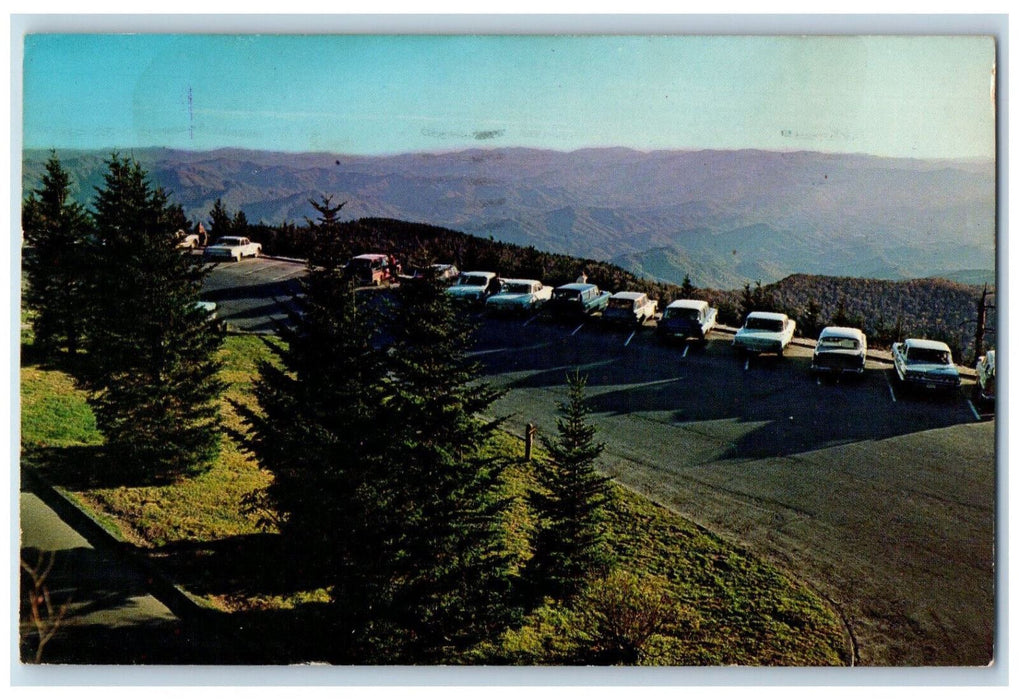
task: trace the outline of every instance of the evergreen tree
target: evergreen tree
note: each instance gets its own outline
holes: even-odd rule
[[[211,229],[209,233],[210,241],[217,239],[224,236],[231,235],[233,221],[229,212],[224,206],[220,198],[217,198],[209,212]]]
[[[383,552],[391,571],[391,596],[386,614],[395,635],[386,642],[394,660],[419,663],[455,660],[460,652],[496,635],[511,621],[509,562],[500,520],[507,503],[498,495],[505,460],[482,453],[498,423],[481,419],[500,392],[479,381],[479,365],[466,356],[474,329],[466,316],[458,313],[439,281],[427,278],[400,286],[396,294],[396,306],[387,328],[393,342],[389,350],[387,416],[391,442],[386,459],[392,523]]]
[[[692,299],[697,289],[692,284],[692,283],[688,273],[684,277],[681,288],[681,298],[686,299]]]
[[[596,429],[588,422],[589,410],[585,396],[586,378],[574,373],[567,376],[568,400],[559,403],[560,416],[557,420],[557,439],[543,441],[549,454],[549,460],[536,462],[535,470],[538,489],[531,492],[529,499],[537,517],[532,559],[528,563],[527,578],[534,592],[561,600],[574,596],[592,576],[603,573],[611,563],[611,554],[605,539],[605,509],[611,498],[609,479],[597,473],[594,465],[604,448],[604,444],[595,442]]]
[[[178,220],[163,191],[151,187],[140,164],[114,154],[108,162],[108,171],[94,203],[96,238],[91,253],[86,372],[83,377],[100,431],[104,434],[109,452],[126,468],[148,477],[163,478],[203,469],[217,456],[219,447],[219,396],[224,386],[217,376],[220,365],[214,357],[224,338],[222,326],[196,305],[205,271],[199,259],[177,249]]]
[[[293,558],[291,569],[313,570],[332,584],[338,634],[331,647],[337,662],[362,663],[380,660],[374,641],[379,615],[390,581],[385,545],[390,517],[385,466],[379,458],[389,444],[383,417],[383,354],[373,343],[376,334],[375,315],[342,273],[342,231],[336,216],[341,208],[326,198],[311,205],[320,213],[317,221],[308,223],[315,232],[316,248],[312,251],[292,327],[280,327],[283,343],[274,347],[279,363],[262,362],[254,390],[261,412],[244,412],[252,437],[249,444],[262,466],[273,474],[273,480],[257,504],[280,528]]]
[[[32,320],[36,346],[47,356],[62,348],[73,354],[78,350],[85,330],[85,306],[88,298],[85,289],[88,266],[85,258],[87,238],[91,230],[86,210],[69,198],[70,180],[56,154],[52,153],[47,163],[40,187],[29,194],[23,206],[22,226],[27,247],[24,264],[27,285],[24,296],[26,307],[35,313]]]
[[[239,210],[235,213],[230,225],[230,230],[233,235],[246,236],[248,235],[249,224],[243,211]]]

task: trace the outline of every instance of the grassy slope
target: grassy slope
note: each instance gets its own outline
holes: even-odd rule
[[[324,599],[324,592],[313,588],[265,593],[231,581],[208,580],[223,575],[217,568],[182,560],[173,548],[191,547],[205,555],[203,547],[256,536],[260,531],[254,516],[243,514],[242,500],[271,478],[237,444],[242,427],[228,400],[250,402],[250,386],[258,358],[269,357],[262,338],[232,335],[223,349],[224,377],[230,383],[223,411],[226,432],[220,461],[207,474],[166,486],[94,486],[66,480],[67,470],[57,466],[69,450],[93,450],[102,443],[90,410],[68,376],[56,369],[28,365],[22,369],[22,443],[26,456],[74,497],[97,510],[122,537],[166,559],[169,570],[215,604],[233,610],[284,608]],[[846,662],[848,652],[836,614],[816,596],[772,568],[642,497],[620,490],[611,517],[612,538],[624,569],[661,587],[680,615],[670,633],[653,638],[640,662],[676,665],[732,664],[837,665]],[[485,652],[507,662],[546,663],[563,660],[555,652],[582,644],[585,611],[544,608],[531,615],[522,629],[514,630]],[[507,472],[506,491],[517,499],[506,520],[515,556],[526,558],[530,517],[521,500],[530,480],[527,465],[518,458]],[[503,434],[494,448],[521,457],[520,440]]]

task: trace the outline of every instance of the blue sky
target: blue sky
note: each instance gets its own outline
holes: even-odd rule
[[[513,36],[33,34],[25,37],[23,73],[23,146],[31,148],[123,148],[157,146],[202,150],[227,146],[273,150],[372,154],[453,150],[469,147],[522,146],[566,150],[603,145],[643,149],[751,148],[865,153],[924,158],[994,157],[993,41],[987,37]]]

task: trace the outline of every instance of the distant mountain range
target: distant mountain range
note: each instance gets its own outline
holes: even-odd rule
[[[634,151],[617,147],[565,152],[526,149],[499,149],[378,157],[229,150],[202,152],[149,149],[130,151],[156,183],[168,189],[190,218],[205,221],[217,197],[231,211],[243,210],[249,222],[280,223],[315,216],[307,200],[326,195],[347,203],[342,213],[351,218],[380,217],[421,222],[540,249],[613,262],[638,274],[678,284],[688,274],[695,286],[732,289],[757,280],[768,283],[795,273],[877,278],[891,280],[938,276],[969,283],[993,280],[995,260],[995,167],[991,160],[936,161],[803,152],[729,151]],[[108,152],[59,151],[58,156],[75,181],[74,197],[87,205],[102,181]],[[37,188],[48,151],[26,151],[23,155],[23,187]]]

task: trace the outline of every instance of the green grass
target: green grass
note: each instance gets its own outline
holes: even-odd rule
[[[618,572],[569,609],[550,604],[531,613],[523,625],[477,651],[476,660],[531,664],[568,663],[592,644],[598,617],[593,611],[618,602],[618,594],[651,610],[667,608],[662,628],[642,642],[637,663],[677,665],[842,665],[849,657],[837,615],[820,598],[778,570],[639,495],[618,488],[610,516],[610,537],[618,557]],[[244,427],[229,401],[251,404],[251,387],[258,361],[273,359],[264,339],[252,336],[228,336],[222,349],[223,377],[228,384],[223,406],[224,435],[221,456],[208,473],[164,486],[99,486],[60,484],[120,536],[149,551],[195,594],[224,609],[236,611],[284,611],[324,603],[329,595],[315,584],[278,590],[251,582],[266,574],[265,551],[250,538],[265,537],[254,515],[245,512],[244,498],[268,484],[270,477],[237,442]],[[53,369],[25,365],[21,373],[22,441],[26,457],[55,481],[86,466],[102,441],[85,398],[68,375]],[[511,456],[503,490],[512,503],[505,520],[510,552],[520,564],[528,557],[528,536],[534,525],[523,498],[531,483],[530,466],[523,461],[521,439],[499,432],[490,449]],[[73,461],[73,469],[55,467],[62,457]]]

